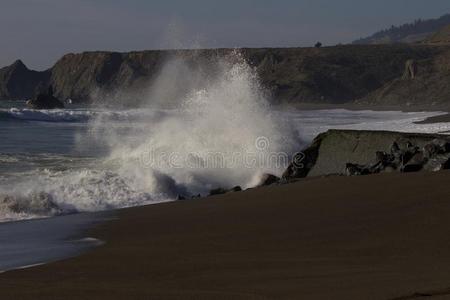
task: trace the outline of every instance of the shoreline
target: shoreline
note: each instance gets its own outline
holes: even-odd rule
[[[417,124],[426,124],[445,123],[449,123],[450,121],[450,115],[448,112],[447,114],[437,115],[439,116],[430,117],[422,121],[416,122],[414,123]]]
[[[378,112],[389,111],[395,111],[408,113],[409,112],[430,112],[441,113],[445,114],[450,112],[450,107],[446,106],[439,106],[435,107],[425,106],[415,106],[407,107],[400,105],[394,105],[390,106],[386,105],[377,105],[357,104],[353,103],[341,104],[328,104],[324,103],[320,104],[312,103],[296,103],[292,104],[276,104],[272,107],[281,107],[289,109],[304,110],[330,110],[345,109],[351,111],[374,111]]]
[[[103,242],[85,235],[90,229],[98,224],[106,221],[112,217],[115,212],[98,212],[96,213],[82,213],[46,218],[19,220],[0,224],[0,269],[0,273],[6,273],[15,270],[24,269],[47,264],[53,262],[81,255],[87,251],[102,244]]]
[[[88,230],[88,234],[107,243],[80,256],[28,269],[11,271],[0,275],[1,297],[28,299],[60,297],[67,298],[118,299],[128,295],[144,298],[171,299],[230,299],[292,299],[302,295],[307,299],[367,299],[369,295],[374,299],[403,297],[430,291],[440,293],[450,285],[450,244],[447,239],[450,233],[449,170],[435,173],[389,174],[355,177],[334,177],[310,178],[290,184],[273,186],[195,200],[173,202],[119,210],[115,212],[118,218],[100,224]]]
[[[310,111],[311,110],[336,110],[343,109],[351,111],[372,111],[381,112],[386,111],[406,112],[423,112],[450,113],[450,106],[438,106],[434,107],[429,105],[405,107],[404,105],[375,105],[352,103],[333,104],[331,103],[278,103],[269,101],[270,106],[275,109],[286,110],[292,110],[290,109]],[[86,103],[72,104],[64,109],[93,108],[91,109],[112,108],[116,108],[112,106],[99,105],[95,103],[90,104]],[[5,103],[21,103],[23,106],[18,108],[26,108],[25,105],[26,100],[0,100],[0,104]],[[141,107],[132,105],[126,109],[137,109]],[[117,108],[123,110],[124,106],[118,106]]]

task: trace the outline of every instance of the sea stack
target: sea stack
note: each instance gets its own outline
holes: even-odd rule
[[[53,87],[51,86],[50,85],[46,93],[40,93],[32,99],[26,102],[28,108],[35,109],[49,109],[64,108],[64,105],[62,101],[53,96]]]

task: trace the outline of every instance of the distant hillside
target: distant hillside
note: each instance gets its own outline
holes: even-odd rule
[[[29,70],[21,60],[17,60],[11,65],[0,69],[0,99],[9,99],[13,100],[18,99],[25,99],[31,97],[43,83],[45,85],[49,78],[49,71],[40,72]]]
[[[392,26],[391,28],[384,30],[378,32],[369,37],[360,39],[353,42],[353,44],[380,44],[403,43],[412,43],[424,41],[438,31],[447,26],[450,25],[450,14],[447,14],[437,19],[423,20],[417,20],[412,23],[406,24],[399,26]]]
[[[424,41],[427,43],[434,44],[446,44],[450,43],[450,25],[443,28],[439,31],[432,35]]]
[[[365,45],[351,45],[317,48],[241,49],[241,54],[257,72],[262,85],[270,92],[273,104],[306,104],[349,105],[360,104],[364,106],[377,105],[381,107],[391,106],[412,109],[446,110],[450,108],[450,45],[423,44]],[[108,52],[89,52],[65,55],[49,70],[42,72],[31,71],[20,61],[0,70],[0,100],[29,98],[38,90],[52,85],[56,96],[63,100],[70,98],[74,103],[93,102],[132,107],[141,100],[148,101],[148,89],[155,84],[159,86],[162,82],[163,93],[156,91],[157,97],[150,100],[170,105],[170,101],[189,92],[186,88],[213,78],[220,67],[220,59],[234,52],[234,49],[207,49],[201,50],[146,51],[122,53]],[[166,75],[167,70],[174,70],[177,75]],[[407,66],[415,66],[413,76]]]

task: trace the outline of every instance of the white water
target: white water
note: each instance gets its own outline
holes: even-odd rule
[[[148,92],[148,103],[142,103],[142,109],[117,111],[102,109],[72,109],[45,111],[36,111],[24,109],[4,109],[0,111],[0,118],[13,129],[5,134],[10,141],[22,134],[27,134],[25,141],[19,139],[5,146],[0,156],[0,221],[40,217],[76,212],[105,210],[173,200],[179,195],[206,195],[210,189],[220,187],[229,188],[239,184],[244,188],[253,186],[262,173],[268,172],[280,175],[289,161],[267,160],[271,153],[285,153],[287,157],[298,151],[316,135],[331,128],[409,131],[414,132],[441,132],[450,130],[449,123],[422,125],[413,123],[440,113],[413,113],[333,110],[284,112],[275,110],[268,105],[268,96],[260,85],[256,73],[235,53],[220,63],[212,78],[191,68],[182,61],[169,62]],[[84,154],[71,154],[67,146]],[[33,149],[24,151],[23,143]]]
[[[177,99],[171,101],[171,106],[175,107],[170,113],[157,120],[151,119],[126,133],[131,139],[120,138],[116,127],[105,131],[103,119],[93,124],[93,130],[106,141],[112,151],[108,159],[119,163],[121,167],[119,171],[122,176],[130,178],[143,190],[163,192],[170,196],[178,194],[204,194],[213,188],[240,185],[245,188],[254,184],[255,178],[263,172],[279,173],[283,171],[262,161],[264,154],[284,151],[291,154],[299,145],[296,133],[290,129],[289,124],[280,119],[271,111],[265,94],[259,83],[255,73],[236,52],[231,59],[233,63],[223,60],[219,74],[212,80],[206,80],[201,86],[196,79],[196,87]],[[230,161],[236,153],[247,155],[254,153],[259,154],[254,167],[244,166],[241,161],[231,161],[222,168],[209,165],[212,154],[216,154],[225,160]],[[157,93],[158,99],[168,99],[160,89],[162,85],[171,95],[171,78],[178,74],[181,68],[185,74],[187,66],[178,63],[176,69],[171,63],[169,69],[162,72],[163,76],[156,81],[159,88]],[[268,145],[263,149],[256,149],[258,138],[267,139]],[[195,167],[195,162],[205,167]],[[169,188],[161,190],[161,185]],[[178,80],[176,84],[184,84]]]
[[[88,121],[88,134],[78,136],[77,148],[94,141],[107,150],[105,155],[83,167],[58,167],[53,165],[34,169],[18,174],[8,174],[0,191],[0,218],[5,220],[83,211],[92,211],[139,205],[176,199],[178,195],[188,196],[200,194],[205,195],[213,188],[222,187],[228,188],[239,185],[244,188],[251,187],[263,172],[281,173],[288,163],[288,158],[280,165],[265,163],[265,156],[272,152],[293,153],[299,146],[297,136],[284,121],[278,118],[270,108],[264,91],[259,84],[256,74],[236,52],[219,62],[214,77],[196,75],[194,70],[189,77],[189,66],[180,61],[167,63],[149,93],[149,102],[163,104],[160,99],[170,99],[170,110],[156,109],[140,109],[122,112],[79,110],[32,111],[25,109],[12,109],[5,112],[12,118],[31,121],[74,122]],[[220,166],[212,155],[219,155],[220,161],[228,161]],[[60,166],[70,164],[64,157],[60,157]],[[242,163],[248,157],[254,160],[250,166]],[[187,80],[180,78],[173,82],[180,72],[186,75]],[[174,83],[177,84],[176,99],[172,89]],[[257,149],[258,138],[265,144]],[[5,162],[12,162],[10,155]],[[147,107],[149,103],[142,103],[143,107]],[[234,162],[235,154],[240,154]],[[80,165],[85,160],[79,159]]]

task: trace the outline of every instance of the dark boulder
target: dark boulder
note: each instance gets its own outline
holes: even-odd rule
[[[380,151],[376,151],[376,162],[372,164],[365,165],[361,165],[350,163],[346,163],[345,174],[348,176],[354,176],[365,175],[376,174],[384,172],[390,172],[397,169],[396,160],[399,160],[395,154],[390,154]],[[399,147],[395,142],[392,149],[396,149]],[[391,150],[391,152],[396,152],[394,151]]]
[[[212,196],[226,194],[232,192],[238,192],[242,191],[242,188],[239,186],[237,186],[230,189],[219,188],[213,189],[210,191],[209,196]]]
[[[242,190],[243,189],[239,186],[235,186],[237,187],[234,187],[227,192],[241,192]]]
[[[287,181],[295,179],[307,177],[313,167],[316,163],[319,155],[319,151],[323,139],[330,133],[326,132],[319,135],[314,139],[311,145],[302,151],[295,154],[291,163],[282,175],[282,179]]]
[[[416,172],[420,171],[424,168],[423,167],[427,160],[424,155],[424,154],[420,152],[415,154],[410,158],[406,164],[401,167],[401,171],[405,173]]]
[[[260,180],[259,184],[257,186],[259,187],[264,186],[268,186],[276,183],[280,181],[280,178],[274,175],[265,173],[267,174],[263,174],[263,175]]]
[[[425,157],[430,158],[438,154],[439,152],[439,147],[434,144],[435,143],[431,143],[424,146],[423,151]]]
[[[368,175],[373,173],[370,171],[370,167],[362,165],[347,163],[346,166],[345,170],[345,174],[348,176],[355,176]]]
[[[37,96],[30,100],[26,103],[28,108],[35,109],[51,109],[64,108],[64,105],[62,101],[53,96],[53,89],[50,85],[47,92],[43,93],[39,93]]]
[[[436,151],[435,154],[442,154],[450,152],[450,142],[442,139],[434,139],[431,144],[435,147]]]
[[[428,161],[424,164],[423,169],[426,171],[431,171],[433,172],[450,169],[450,153],[449,153],[445,155],[436,155],[435,157],[428,159]]]

